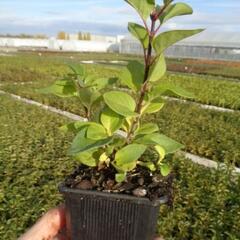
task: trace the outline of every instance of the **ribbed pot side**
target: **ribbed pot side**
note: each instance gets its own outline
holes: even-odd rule
[[[154,236],[159,212],[160,201],[151,202],[148,198],[138,198],[126,195],[105,193],[94,191],[86,191],[64,187],[64,185],[60,185],[59,190],[64,195],[65,199],[66,210],[67,232],[69,239],[74,240],[152,240]]]

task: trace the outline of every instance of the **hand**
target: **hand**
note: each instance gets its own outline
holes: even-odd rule
[[[65,237],[63,233],[59,233],[64,230],[66,221],[65,218],[65,209],[64,204],[60,206],[51,210],[44,215],[43,217],[38,220],[36,224],[17,240],[67,240],[66,235]],[[157,237],[153,240],[163,240],[162,238],[158,237]]]
[[[66,237],[62,234],[59,233],[64,230],[65,226],[65,209],[64,205],[62,205],[58,207],[53,209],[46,213],[43,217],[38,220],[36,224],[23,235],[17,240],[66,240]]]

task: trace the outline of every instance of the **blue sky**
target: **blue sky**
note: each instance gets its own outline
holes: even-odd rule
[[[107,34],[114,35],[127,33],[127,21],[139,21],[139,19],[133,10],[122,0],[33,0],[0,0],[0,34],[13,33],[11,34],[22,33],[44,33],[53,36],[59,31],[62,30],[69,32],[87,31],[98,34]],[[240,32],[240,0],[185,0],[184,2],[189,3],[194,9],[194,14],[189,17],[182,17],[176,18],[168,22],[166,29],[187,28],[185,29],[202,27],[206,28],[211,32],[217,32],[221,31],[232,32]],[[160,4],[162,0],[156,1]]]

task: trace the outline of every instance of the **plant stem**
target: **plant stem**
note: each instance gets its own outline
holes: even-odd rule
[[[148,82],[147,82],[151,65],[152,51],[152,43],[155,31],[155,27],[156,19],[154,19],[151,15],[151,30],[149,34],[149,43],[146,56],[145,67],[144,79],[143,84],[140,91],[140,96],[137,102],[136,108],[135,111],[136,112],[139,114],[141,113],[142,106],[144,99],[146,93],[148,88]],[[127,136],[127,143],[130,143],[132,139],[134,133],[136,129],[139,124],[140,120],[140,116],[137,116],[132,124]]]
[[[170,2],[162,7],[155,17],[157,19],[163,14],[166,9],[173,1],[170,1]],[[158,32],[162,25],[161,21],[159,25],[156,29],[155,32],[155,34]]]

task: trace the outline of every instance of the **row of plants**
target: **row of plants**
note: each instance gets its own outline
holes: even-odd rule
[[[236,166],[240,166],[240,154],[239,125],[240,113],[229,113],[217,112],[213,110],[205,110],[191,104],[183,104],[175,102],[167,102],[163,109],[163,113],[153,115],[153,117],[146,116],[147,122],[150,119],[158,124],[163,132],[173,138],[183,142],[188,152],[215,160],[215,161],[236,163]],[[61,98],[51,95],[44,95],[33,91],[32,86],[23,86],[19,87],[13,86],[8,86],[5,90],[27,98],[35,100],[44,104],[52,106],[83,116],[85,113],[83,108],[77,99],[67,98]]]
[[[56,189],[57,184],[62,180],[62,176],[68,173],[67,168],[70,172],[75,163],[66,155],[66,150],[68,146],[68,140],[57,128],[68,121],[68,120],[35,107],[29,106],[15,101],[1,94],[0,99],[0,194],[0,239],[16,239],[26,229],[32,225],[41,214],[59,203],[61,198]]]
[[[240,64],[239,62],[225,61],[216,60],[202,59],[178,59],[170,58],[168,62],[169,64],[169,70],[177,72],[190,73],[192,73],[204,75],[221,76],[232,80],[239,81],[240,77],[240,69],[239,71]]]
[[[72,59],[50,58],[45,56],[22,54],[20,55],[10,57],[6,57],[0,56],[0,83],[31,82],[44,83],[48,82],[48,84],[54,80],[60,78],[64,77],[69,72],[69,68],[66,64],[66,62],[73,62],[77,61]],[[113,75],[118,73],[117,69],[105,68],[101,66],[96,66],[86,65],[87,68],[91,74],[97,74],[101,73],[102,76]]]
[[[32,57],[34,56],[29,57],[24,55],[25,56],[12,57],[11,60],[8,58],[0,58],[0,68],[1,72],[0,77],[0,82],[7,84],[13,82],[34,82],[38,87],[46,85],[58,78],[63,77],[70,72],[68,67],[59,59],[52,59],[46,58],[42,59],[38,56]],[[203,77],[190,75],[172,74],[171,73],[166,75],[161,81],[172,84],[176,84],[194,93],[194,97],[190,100],[206,104],[207,104],[239,110],[240,108],[240,104],[239,95],[240,87],[239,83],[222,79],[215,78],[207,76]],[[100,65],[89,65],[85,65],[89,73],[103,77],[114,76],[118,76],[120,71],[116,68],[104,67]]]
[[[31,226],[42,213],[62,201],[57,191],[56,186],[78,163],[66,156],[66,151],[70,144],[70,138],[60,132],[58,128],[69,120],[35,107],[26,105],[15,101],[6,96],[0,96],[1,100],[0,111],[0,144],[0,235],[2,239],[16,239],[27,227]],[[239,197],[240,191],[240,177],[232,178],[229,172],[211,170],[201,167],[183,159],[169,157],[175,176],[174,186],[175,192],[173,209],[166,206],[161,206],[161,215],[159,219],[159,231],[165,239],[239,239],[240,207]]]
[[[209,76],[201,77],[194,75],[188,75],[170,74],[163,79],[163,82],[169,83],[176,84],[190,91],[194,94],[194,98],[190,100],[200,103],[216,106],[233,109],[240,110],[240,101],[239,97],[240,89],[240,84],[236,82],[225,80],[220,80]]]
[[[238,81],[240,78],[240,66],[239,62],[223,61],[216,60],[198,59],[187,59],[171,58],[167,58],[168,71],[187,73],[191,73],[205,75],[219,76],[227,78],[233,78]],[[68,53],[50,52],[48,53],[44,52],[40,54],[45,56],[49,59],[53,59],[57,60],[61,59],[65,61],[69,59],[75,59],[75,61],[90,61],[88,60],[97,61],[124,61],[129,62],[129,60],[136,60],[141,61],[142,57],[140,56],[124,54],[110,53]],[[20,55],[23,56],[38,56],[38,53],[31,53],[33,52],[26,53],[26,52]]]

